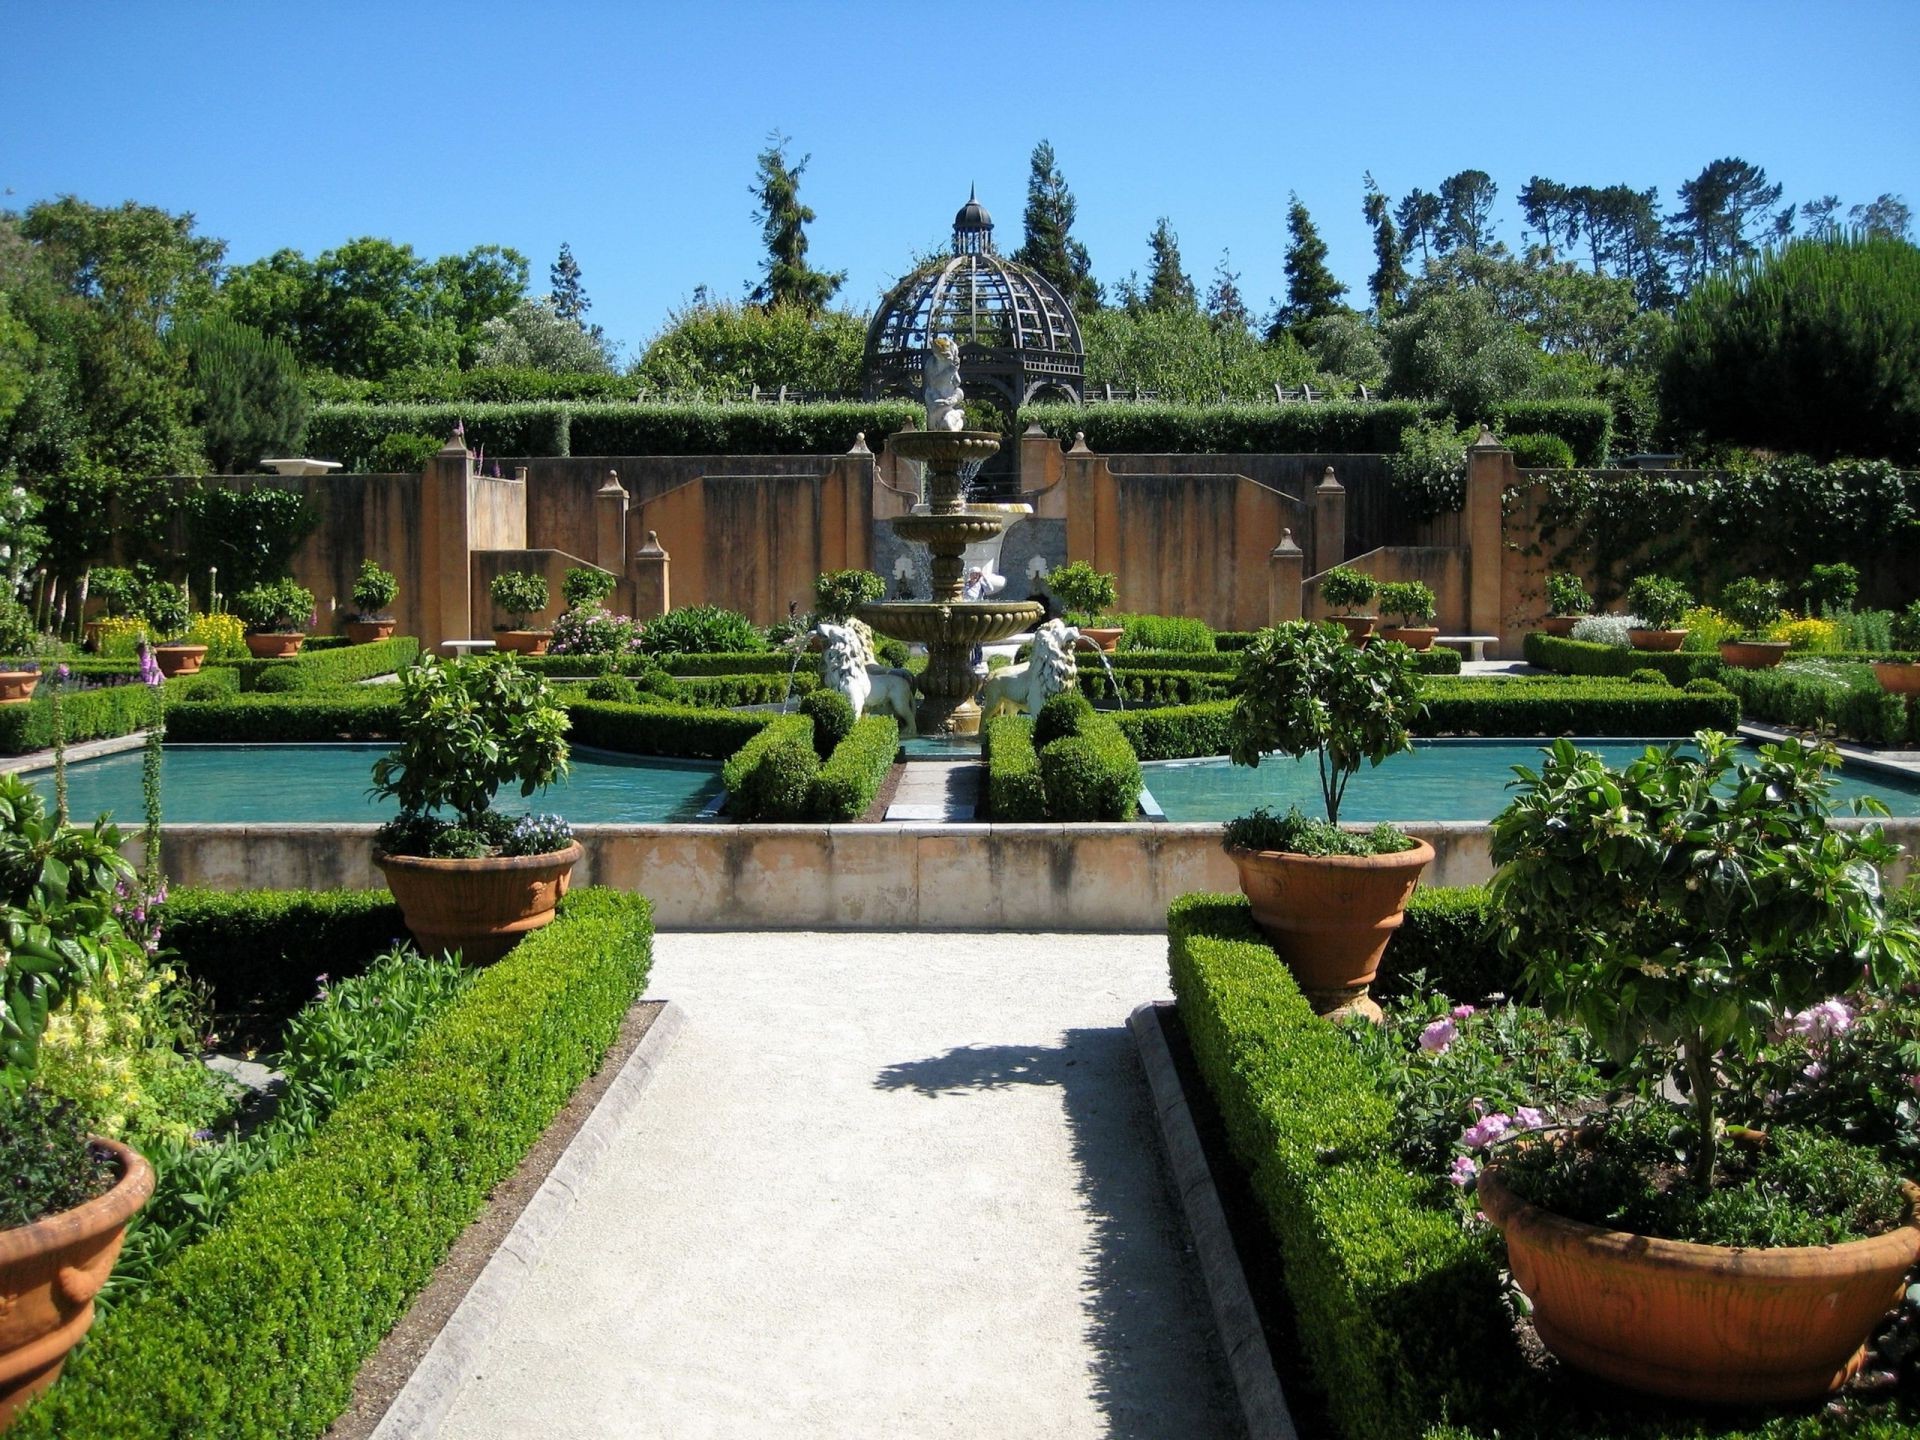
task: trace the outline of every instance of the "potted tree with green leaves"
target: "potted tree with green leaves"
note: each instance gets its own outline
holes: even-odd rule
[[[185,639],[192,621],[188,591],[184,585],[156,579],[142,588],[138,611],[152,629],[152,653],[163,676],[191,675],[199,670],[208,650],[207,645],[190,643]]]
[[[299,653],[313,614],[314,600],[313,593],[289,577],[253,586],[232,597],[230,608],[246,627],[245,641],[250,653],[258,659],[287,658]]]
[[[1719,652],[1725,664],[1744,669],[1770,668],[1779,664],[1788,651],[1788,642],[1769,640],[1767,632],[1780,618],[1786,587],[1778,581],[1763,581],[1753,577],[1744,577],[1727,585],[1721,593],[1719,609],[1739,627],[1735,637],[1720,641]]]
[[[1686,588],[1678,582],[1665,577],[1649,575],[1636,578],[1629,587],[1626,601],[1631,613],[1641,621],[1640,625],[1629,629],[1629,642],[1633,648],[1651,652],[1668,652],[1680,650],[1688,631],[1678,626],[1694,602]]]
[[[141,583],[132,570],[117,566],[100,566],[89,573],[87,584],[88,599],[99,605],[98,613],[84,624],[83,645],[90,651],[98,651],[101,621],[131,617],[137,612],[142,593]]]
[[[1315,1007],[1324,1013],[1348,1007],[1379,1016],[1366,992],[1421,872],[1435,855],[1432,846],[1384,824],[1362,834],[1340,829],[1340,808],[1349,783],[1363,765],[1376,766],[1411,747],[1411,728],[1423,704],[1410,650],[1394,642],[1355,647],[1333,624],[1293,622],[1259,631],[1240,657],[1236,699],[1229,723],[1229,751],[1233,763],[1257,767],[1271,752],[1315,761],[1325,807],[1325,820],[1307,817],[1296,808],[1284,817],[1258,810],[1229,822],[1223,839],[1258,922]]]
[[[1880,660],[1872,663],[1875,676],[1882,689],[1889,693],[1907,695],[1920,693],[1920,648],[1920,600],[1915,600],[1894,616],[1890,626],[1890,637],[1896,649],[1903,653],[1903,658]]]
[[[542,678],[524,671],[509,655],[446,662],[428,657],[401,672],[398,745],[373,766],[373,793],[400,801],[401,813],[376,836],[375,859],[422,950],[459,951],[472,963],[496,960],[528,931],[548,924],[582,850],[559,816],[506,816],[491,808],[501,785],[515,783],[524,797],[566,774],[568,716]]]
[[[1574,625],[1592,612],[1594,602],[1581,579],[1568,571],[1548,574],[1546,585],[1549,614],[1541,625],[1546,634],[1562,638],[1570,636]]]
[[[1436,614],[1436,598],[1432,588],[1420,581],[1382,583],[1378,590],[1378,606],[1382,615],[1396,617],[1400,624],[1381,627],[1378,632],[1382,639],[1403,643],[1416,652],[1428,651],[1440,632],[1430,623]]]
[[[1334,612],[1331,618],[1345,630],[1351,643],[1357,646],[1364,645],[1374,629],[1377,617],[1363,612],[1376,594],[1378,583],[1371,575],[1348,566],[1335,566],[1320,577],[1319,588],[1320,599]]]
[[[1073,561],[1056,568],[1046,576],[1045,582],[1051,593],[1059,599],[1065,611],[1065,618],[1078,629],[1081,636],[1096,644],[1105,652],[1113,652],[1124,632],[1123,627],[1098,625],[1097,621],[1117,603],[1117,583],[1115,575],[1097,571],[1086,561]]]
[[[1521,769],[1512,803],[1492,824],[1494,940],[1524,964],[1523,985],[1550,1015],[1578,1024],[1620,1069],[1621,1103],[1552,1138],[1524,1137],[1501,1149],[1478,1177],[1479,1205],[1505,1236],[1512,1274],[1529,1298],[1539,1338],[1566,1362],[1620,1384],[1694,1400],[1748,1403],[1810,1399],[1838,1387],[1860,1363],[1864,1341],[1898,1298],[1920,1248],[1911,1187],[1874,1147],[1849,1142],[1845,1130],[1775,1123],[1784,1093],[1806,1084],[1810,1069],[1781,1078],[1768,1053],[1811,1016],[1843,1028],[1862,992],[1891,997],[1920,977],[1920,934],[1885,914],[1878,871],[1900,852],[1874,826],[1843,831],[1828,820],[1835,752],[1790,741],[1762,747],[1757,763],[1743,761],[1735,738],[1701,731],[1687,750],[1669,744],[1616,769],[1561,738],[1537,771]]]
[[[490,594],[495,606],[509,617],[507,625],[495,625],[495,641],[501,651],[533,655],[545,654],[552,631],[530,629],[530,617],[545,610],[551,602],[550,588],[544,576],[534,572],[506,572],[494,577],[490,584]]]
[[[346,631],[349,642],[357,645],[390,638],[394,632],[396,621],[384,613],[397,597],[399,589],[396,577],[370,558],[363,560],[351,592],[356,617],[347,623]]]
[[[886,582],[877,574],[862,568],[820,572],[814,583],[814,622],[842,624],[853,618],[862,605],[880,600],[885,596]]]

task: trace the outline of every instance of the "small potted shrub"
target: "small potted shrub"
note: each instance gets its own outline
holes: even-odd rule
[[[1065,618],[1078,628],[1080,634],[1107,652],[1114,651],[1123,633],[1123,626],[1099,626],[1096,622],[1117,603],[1117,583],[1114,575],[1097,571],[1086,561],[1074,561],[1056,568],[1046,576],[1046,586],[1060,601],[1065,610]]]
[[[87,650],[97,653],[102,620],[129,618],[136,613],[142,593],[142,584],[131,570],[116,566],[104,566],[93,569],[88,580],[88,597],[100,605],[96,615],[85,623],[83,643]]]
[[[1615,1093],[1631,1097],[1551,1138],[1525,1137],[1498,1151],[1477,1180],[1480,1207],[1505,1236],[1512,1275],[1530,1299],[1537,1334],[1564,1361],[1620,1384],[1691,1400],[1756,1403],[1808,1400],[1838,1387],[1861,1362],[1864,1341],[1898,1299],[1920,1248],[1911,1184],[1846,1126],[1772,1122],[1784,1094],[1807,1081],[1780,1081],[1768,1057],[1810,1016],[1845,1023],[1848,992],[1891,996],[1920,976],[1920,933],[1885,914],[1878,870],[1900,853],[1875,827],[1844,831],[1828,821],[1834,751],[1785,741],[1744,762],[1735,738],[1701,731],[1692,756],[1673,744],[1616,769],[1561,738],[1537,772],[1521,770],[1515,798],[1492,825],[1494,940],[1524,964],[1523,985],[1551,1016],[1579,1025],[1620,1069]]]
[[[1223,840],[1258,922],[1317,1010],[1327,1013],[1345,1008],[1379,1016],[1365,992],[1423,868],[1434,858],[1432,846],[1385,825],[1359,835],[1339,829],[1340,804],[1355,772],[1411,748],[1410,727],[1422,706],[1411,651],[1395,643],[1355,647],[1330,623],[1293,622],[1259,631],[1240,656],[1238,693],[1228,725],[1232,762],[1255,767],[1270,752],[1316,759],[1326,813],[1324,821],[1294,814],[1277,819],[1258,811],[1229,823]]]
[[[1658,576],[1641,576],[1634,580],[1627,591],[1628,608],[1642,623],[1628,631],[1632,648],[1654,652],[1679,651],[1689,631],[1678,626],[1694,600],[1679,582]]]
[[[190,603],[185,586],[157,580],[144,587],[140,600],[140,612],[152,630],[154,642],[151,648],[157,665],[164,676],[191,675],[199,670],[208,650],[205,644],[191,643],[187,638],[191,622]]]
[[[1436,601],[1433,590],[1422,581],[1384,583],[1378,589],[1378,606],[1382,615],[1396,617],[1400,623],[1394,626],[1382,626],[1378,633],[1382,639],[1403,643],[1416,652],[1427,651],[1433,646],[1439,630],[1429,623],[1435,615]]]
[[[1542,627],[1547,634],[1562,638],[1568,638],[1578,621],[1593,612],[1593,599],[1578,576],[1567,572],[1549,574],[1545,582],[1549,611]]]
[[[1319,591],[1321,598],[1334,612],[1331,618],[1346,630],[1349,640],[1355,645],[1363,645],[1373,631],[1376,617],[1362,612],[1375,596],[1378,586],[1373,576],[1347,566],[1335,566],[1321,577]]]
[[[853,617],[862,605],[881,600],[885,594],[886,582],[881,576],[862,568],[823,572],[816,578],[814,590],[816,622],[844,624]]]
[[[545,654],[552,631],[529,629],[529,617],[546,609],[551,599],[549,586],[544,576],[533,572],[507,572],[494,577],[489,587],[494,605],[509,616],[509,624],[495,626],[495,639],[499,650],[530,655]]]
[[[1873,668],[1877,681],[1886,692],[1897,694],[1920,694],[1920,659],[1915,652],[1920,652],[1920,598],[1893,617],[1889,627],[1890,638],[1896,650],[1904,653],[1905,658],[1874,661]]]
[[[314,600],[313,594],[289,577],[276,581],[263,583],[242,591],[231,599],[231,610],[246,626],[246,643],[249,651],[256,659],[289,658],[298,653],[305,639],[306,628],[313,614]]]
[[[1719,609],[1737,626],[1736,635],[1720,642],[1718,648],[1723,661],[1737,668],[1750,669],[1770,668],[1779,664],[1788,651],[1789,642],[1769,640],[1768,632],[1779,620],[1786,587],[1778,581],[1763,581],[1753,577],[1744,577],[1727,585],[1721,595]]]
[[[349,642],[357,645],[390,638],[394,632],[395,620],[384,613],[397,597],[399,589],[396,577],[369,558],[363,561],[352,589],[352,598],[356,611],[355,618],[347,623],[346,630]]]
[[[567,773],[567,714],[542,679],[525,671],[508,655],[447,662],[428,657],[402,672],[397,747],[373,764],[373,793],[400,801],[401,813],[376,836],[375,859],[423,952],[461,952],[470,963],[487,963],[504,954],[525,932],[548,924],[582,851],[564,820],[554,816],[509,817],[492,810],[493,797],[502,784],[517,783],[523,797]]]
[[[1834,614],[1851,611],[1858,593],[1860,578],[1858,569],[1845,561],[1831,564],[1816,564],[1811,567],[1804,589],[1809,617],[1826,618]]]
[[[569,610],[601,606],[619,585],[618,577],[608,571],[595,567],[571,567],[564,573],[562,590],[563,598]]]

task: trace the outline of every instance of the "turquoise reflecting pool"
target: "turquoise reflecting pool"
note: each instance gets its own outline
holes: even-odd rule
[[[379,822],[397,813],[397,804],[368,795],[373,759],[391,747],[380,744],[328,744],[320,745],[194,745],[166,747],[162,779],[163,820],[175,823],[325,822]],[[496,807],[507,813],[557,812],[575,824],[691,821],[721,787],[716,763],[576,752],[568,778],[525,799],[514,789],[502,789]],[[78,819],[109,811],[124,828],[143,824],[142,751],[130,751],[69,766],[69,812]],[[51,771],[37,771],[28,777],[50,800],[53,786]]]
[[[1341,821],[1488,821],[1505,807],[1506,787],[1516,763],[1538,768],[1543,747],[1539,741],[1461,739],[1417,741],[1414,751],[1391,758],[1378,768],[1362,768],[1348,787],[1341,809]],[[1282,812],[1293,803],[1312,816],[1324,813],[1315,761],[1273,756],[1253,769],[1233,766],[1225,758],[1151,763],[1144,767],[1146,787],[1171,821],[1224,821],[1263,804]],[[1920,783],[1885,772],[1849,766],[1841,770],[1835,792],[1840,813],[1853,795],[1874,795],[1896,816],[1920,816]],[[1650,741],[1584,740],[1575,742],[1617,767],[1638,756]]]

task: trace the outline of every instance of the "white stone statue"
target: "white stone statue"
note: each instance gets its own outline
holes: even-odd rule
[[[965,416],[961,407],[965,397],[959,380],[959,349],[951,337],[934,337],[925,356],[923,371],[923,399],[926,409],[927,428],[931,431],[958,431],[965,428]]]
[[[983,722],[1003,710],[1023,711],[1036,716],[1047,698],[1063,690],[1077,687],[1077,664],[1073,649],[1080,637],[1077,629],[1056,618],[1036,628],[1032,653],[1027,664],[1007,667],[990,674],[977,696]]]
[[[823,623],[816,627],[824,645],[823,674],[827,685],[847,699],[857,717],[867,712],[889,714],[901,722],[905,738],[917,736],[913,681],[910,672],[867,663],[871,642],[854,628],[866,629],[858,620],[843,625]]]

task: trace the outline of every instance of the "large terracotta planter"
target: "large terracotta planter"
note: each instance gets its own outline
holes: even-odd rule
[[[1374,631],[1377,617],[1365,616],[1335,615],[1331,619],[1345,629],[1350,643],[1357,646],[1363,646]]]
[[[1883,690],[1889,693],[1907,695],[1920,693],[1920,662],[1873,661],[1873,670],[1877,680]]]
[[[550,631],[526,631],[498,629],[493,633],[498,651],[532,655],[544,655],[552,636]]]
[[[89,620],[84,623],[82,644],[84,650],[90,653],[98,653],[100,646],[100,637],[103,627],[103,620]]]
[[[298,653],[304,641],[304,632],[270,632],[266,633],[247,633],[244,638],[248,649],[253,656],[260,659],[289,658]]]
[[[1100,650],[1107,653],[1113,653],[1124,632],[1123,627],[1081,627],[1078,634],[1098,645]]]
[[[1418,653],[1430,650],[1439,633],[1437,627],[1383,626],[1377,630],[1378,638],[1388,641],[1398,641]]]
[[[152,1194],[155,1175],[144,1157],[116,1141],[94,1140],[117,1158],[121,1178],[109,1191],[79,1206],[16,1229],[0,1230],[0,1431],[9,1427],[22,1405],[56,1381],[69,1351],[83,1338],[92,1323],[95,1296],[108,1277],[119,1254],[127,1222]]]
[[[1559,638],[1570,638],[1574,626],[1585,616],[1568,616],[1550,615],[1541,622],[1541,628],[1546,634]]]
[[[181,675],[190,675],[199,672],[208,648],[204,645],[160,644],[152,647],[152,653],[163,676],[170,678]]]
[[[1789,647],[1787,642],[1739,640],[1720,642],[1718,649],[1723,662],[1736,668],[1749,669],[1762,669],[1777,666],[1786,657]]]
[[[1255,919],[1316,1010],[1322,1014],[1362,1004],[1387,943],[1403,921],[1404,908],[1422,872],[1436,854],[1429,843],[1417,840],[1410,850],[1384,855],[1311,857],[1283,852],[1228,848]]]
[[[565,849],[545,855],[467,859],[436,859],[376,854],[375,858],[419,948],[428,954],[460,951],[467,963],[484,964],[499,959],[528,932],[551,923],[558,900],[567,892],[571,870],[584,853],[575,841]]]
[[[25,704],[29,701],[40,679],[39,671],[11,670],[0,670],[0,706]]]
[[[1902,1295],[1906,1273],[1920,1255],[1920,1227],[1912,1211],[1920,1190],[1909,1185],[1909,1222],[1887,1235],[1832,1246],[1746,1249],[1671,1241],[1608,1230],[1553,1214],[1518,1198],[1500,1182],[1496,1167],[1478,1178],[1480,1208],[1505,1235],[1513,1277],[1533,1303],[1532,1322],[1542,1342],[1566,1363],[1625,1386],[1680,1399],[1738,1404],[1777,1403],[1815,1398],[1837,1389],[1861,1365],[1867,1338]]]
[[[346,634],[349,642],[356,645],[369,643],[390,638],[396,629],[396,622],[390,619],[380,620],[359,620],[346,622]]]
[[[1685,629],[1671,630],[1632,628],[1627,632],[1632,649],[1650,652],[1674,652],[1680,650],[1689,632]]]

